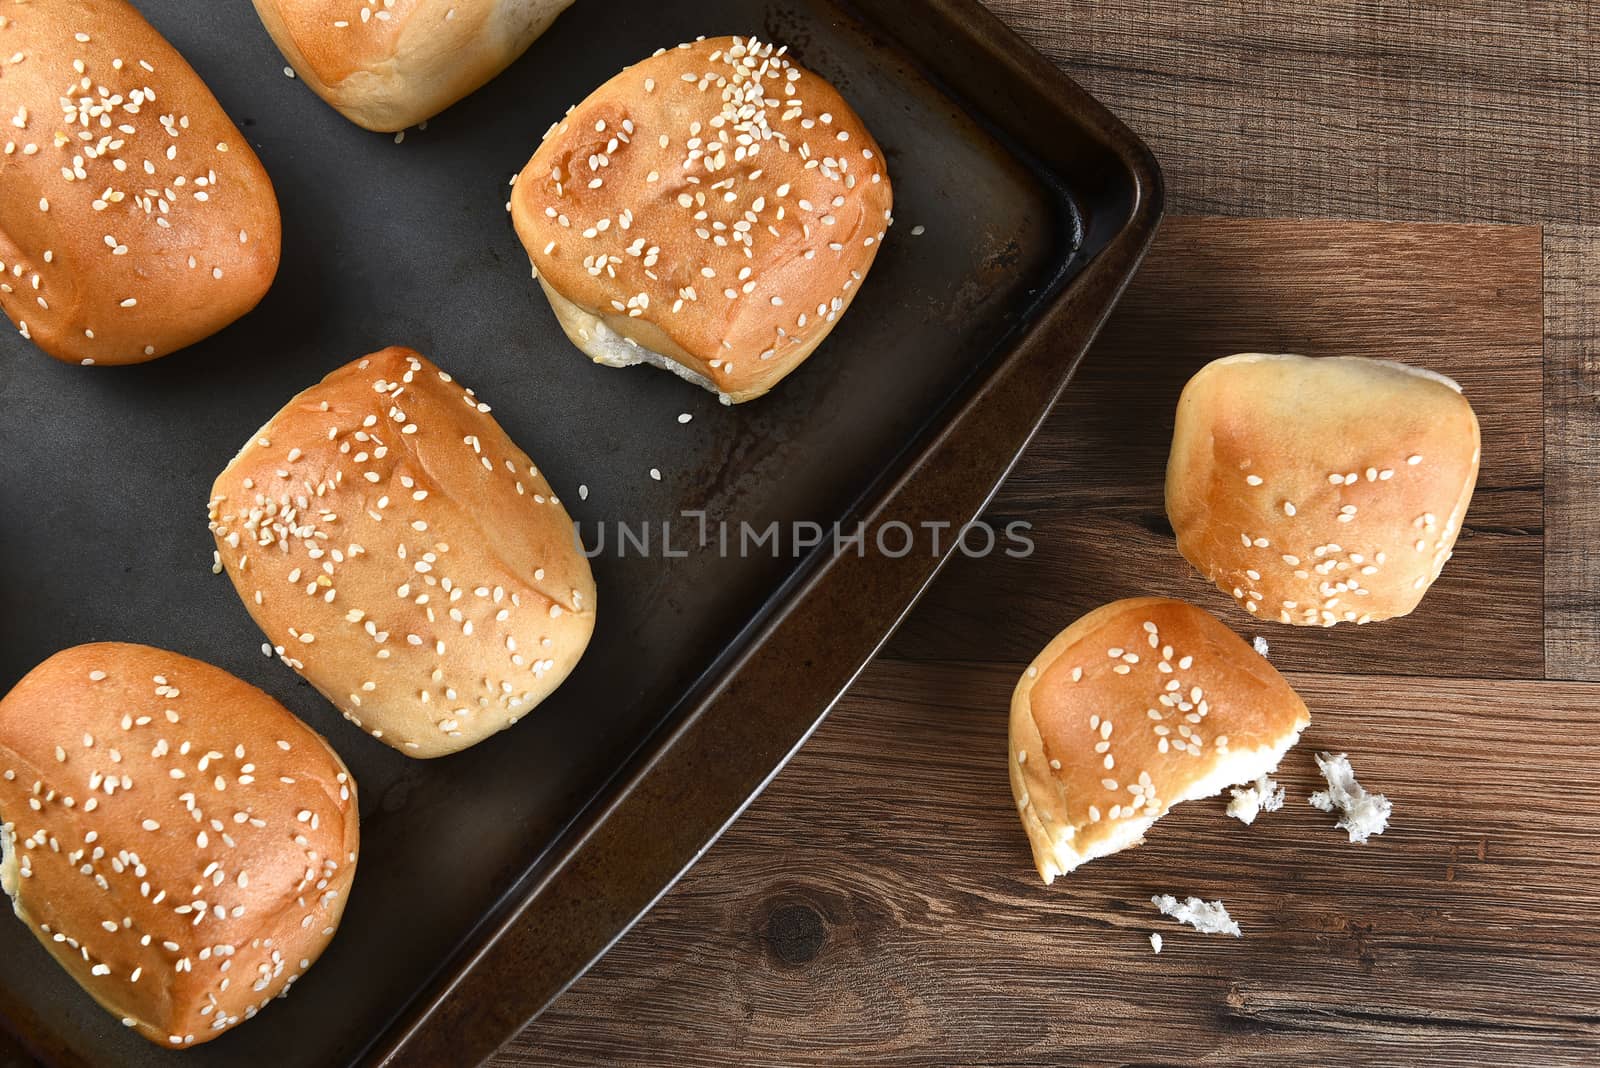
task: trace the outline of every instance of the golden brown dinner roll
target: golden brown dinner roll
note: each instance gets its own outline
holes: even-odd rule
[[[892,199],[883,153],[859,118],[827,82],[786,59],[785,50],[750,39],[723,36],[663,51],[611,78],[555,125],[517,179],[511,201],[514,224],[559,320],[572,342],[598,362],[612,367],[651,362],[737,403],[760,396],[801,363],[830,332],[859,289],[890,223]]]
[[[23,335],[58,360],[87,364],[127,364],[159,357],[211,335],[252,309],[267,291],[279,266],[280,218],[271,183],[254,153],[192,68],[130,5],[120,0],[53,0],[0,5],[0,56],[7,56],[0,79],[0,115],[5,123],[0,170],[0,305]]]
[[[390,347],[341,368],[293,399],[257,433],[215,482],[210,503],[211,526],[223,564],[250,612],[284,662],[305,677],[356,725],[412,757],[435,757],[461,750],[514,723],[556,689],[580,659],[594,628],[596,589],[572,522],[542,474],[490,416],[488,406],[414,351]]]
[[[1476,415],[1454,381],[1431,372],[1381,360],[1245,354],[1214,361],[1191,378],[1180,398],[1166,480],[1166,507],[1181,552],[1199,571],[1253,615],[1295,625],[1321,626],[1382,620],[1411,613],[1449,558],[1475,487],[1481,449]]]
[[[375,131],[397,131],[432,117],[485,84],[514,62],[573,0],[253,0],[259,17],[294,70],[316,93],[356,124]]]
[[[1182,602],[1157,597],[1117,601],[1086,614],[1050,642],[1028,667],[1013,693],[1010,715],[1010,782],[1039,872],[1046,883],[1085,862],[1140,843],[1147,829],[1174,804],[1216,794],[1226,787],[1270,773],[1310,721],[1305,705],[1269,662],[1208,612]]]
[[[322,953],[339,924],[357,861],[359,833],[355,784],[334,750],[269,696],[214,666],[148,646],[106,643],[64,649],[33,670],[0,702],[0,880],[18,916],[80,985],[121,1022],[157,1044],[178,1048],[206,1042],[256,1013],[303,974]]]

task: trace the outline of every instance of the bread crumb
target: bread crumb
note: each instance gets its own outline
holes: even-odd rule
[[[1153,952],[1156,954],[1160,954],[1162,950],[1163,942],[1162,936],[1158,933],[1152,933],[1149,937],[1150,944]]]
[[[1226,809],[1228,815],[1248,825],[1252,824],[1260,813],[1281,810],[1286,798],[1286,791],[1269,776],[1263,775],[1252,784],[1236,787],[1231,790],[1232,799]]]
[[[1269,650],[1268,642],[1262,637],[1258,635],[1253,638],[1253,647],[1258,654],[1264,657],[1268,656]]]
[[[1241,937],[1242,932],[1239,926],[1231,917],[1221,901],[1206,902],[1199,898],[1192,896],[1181,902],[1171,895],[1155,895],[1150,900],[1164,915],[1169,916],[1181,923],[1187,923],[1201,933],[1221,933]]]
[[[1341,814],[1336,826],[1347,831],[1351,842],[1364,844],[1372,834],[1382,834],[1386,829],[1393,806],[1384,795],[1370,793],[1358,783],[1346,753],[1331,754],[1320,752],[1315,755],[1316,763],[1329,788],[1311,796],[1308,802],[1318,809],[1331,813],[1336,810]]]

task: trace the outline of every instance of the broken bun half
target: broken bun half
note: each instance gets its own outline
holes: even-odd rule
[[[1011,701],[1008,765],[1013,792],[1039,873],[1046,883],[1090,860],[1141,843],[1149,827],[1176,803],[1210,796],[1273,771],[1310,722],[1305,704],[1269,662],[1212,615],[1185,602],[1158,597],[1116,601],[1086,614],[1050,642],[1023,673]]]

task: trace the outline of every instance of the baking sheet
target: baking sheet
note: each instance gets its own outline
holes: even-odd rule
[[[684,698],[727,666],[763,619],[785,607],[808,560],[785,553],[661,555],[658,524],[674,520],[674,545],[694,542],[700,519],[754,527],[839,520],[894,476],[910,443],[937,427],[1010,339],[1122,224],[1113,189],[1074,189],[992,135],[926,78],[915,59],[832,2],[579,3],[503,77],[400,142],[353,127],[291,78],[248,4],[145,0],[137,5],[195,66],[259,152],[277,187],[285,223],[283,268],[271,293],[253,315],[194,348],[142,367],[87,371],[55,363],[15,336],[0,341],[0,688],[60,647],[95,640],[143,641],[211,661],[266,689],[333,742],[361,784],[364,850],[345,922],[324,959],[260,1019],[180,1056],[146,1045],[93,1005],[17,922],[0,923],[0,1008],[38,1053],[96,1064],[344,1064],[398,1016],[514,887],[531,882],[550,846]],[[261,639],[225,577],[213,576],[205,517],[208,486],[241,443],[290,396],[349,359],[390,343],[414,346],[479,392],[514,439],[540,464],[591,541],[605,529],[608,548],[593,561],[601,602],[594,643],[567,685],[519,726],[453,758],[415,763],[355,730],[293,673],[260,653]],[[751,31],[789,44],[799,61],[836,83],[882,143],[895,184],[897,221],[851,312],[817,354],[768,398],[733,409],[659,371],[596,368],[567,344],[533,281],[504,209],[507,184],[551,121],[622,66],[684,38]],[[618,524],[657,530],[656,552],[617,556]]]

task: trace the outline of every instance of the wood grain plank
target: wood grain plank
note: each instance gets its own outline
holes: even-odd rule
[[[987,519],[998,528],[1018,519],[1033,524],[1034,555],[955,559],[890,644],[891,655],[907,659],[1004,661],[1035,650],[1079,614],[1116,597],[1158,593],[1187,598],[1268,639],[1280,661],[1296,669],[1403,674],[1539,677],[1544,673],[1542,451],[1542,278],[1540,233],[1537,228],[1194,218],[1171,218],[1066,396],[996,498]],[[1177,395],[1191,373],[1210,359],[1241,350],[1400,358],[1460,380],[1481,418],[1483,471],[1455,558],[1414,615],[1365,627],[1301,628],[1253,620],[1191,570],[1176,551],[1165,517],[1162,486]]]
[[[1546,388],[1545,426],[1546,514],[1549,528],[1546,561],[1546,673],[1554,678],[1600,680],[1600,491],[1600,228],[1562,227],[1545,230]]]
[[[1600,6],[1566,0],[1459,0],[1449,3],[1308,0],[1298,3],[1197,0],[1180,4],[1135,0],[985,0],[992,10],[1139,131],[1163,162],[1170,210],[1199,213],[1580,224],[1600,223]]]
[[[948,1064],[1141,1063],[1323,1065],[1331,1063],[1592,1063],[1600,1053],[1600,937],[1586,891],[1600,878],[1600,792],[1586,747],[1571,744],[1594,728],[1600,685],[1460,680],[1385,680],[1312,673],[1291,677],[1313,710],[1313,726],[1281,771],[1292,801],[1248,828],[1223,816],[1221,801],[1187,804],[1159,824],[1145,847],[1094,863],[1046,889],[1032,872],[1004,773],[1005,707],[1020,666],[877,661],[809,745],[682,884],[496,1062],[503,1065]],[[1317,781],[1310,754],[1318,748],[1348,748],[1363,780],[1395,802],[1392,830],[1365,847],[1353,845],[1304,800]],[[1223,898],[1246,931],[1242,940],[1201,936],[1158,918],[1147,898],[1163,891]],[[1145,939],[1155,930],[1167,940],[1158,957]]]

